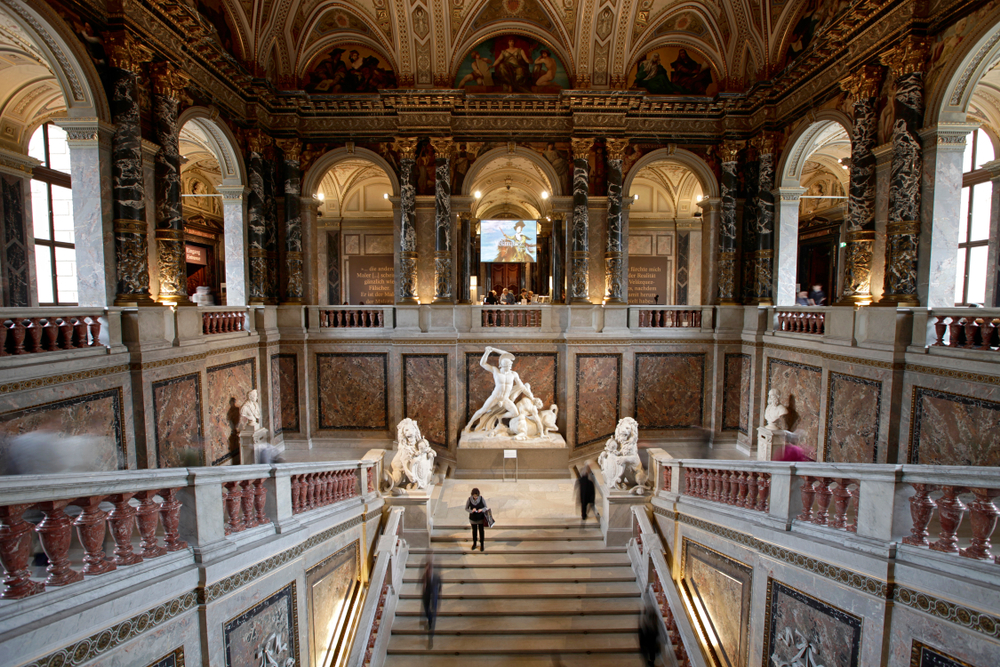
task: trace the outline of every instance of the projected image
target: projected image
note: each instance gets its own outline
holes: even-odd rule
[[[481,262],[510,263],[535,262],[537,226],[537,220],[481,220]]]

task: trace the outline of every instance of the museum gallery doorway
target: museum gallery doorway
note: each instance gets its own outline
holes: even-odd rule
[[[488,263],[490,269],[488,273],[489,279],[487,290],[496,290],[499,296],[503,288],[516,288],[517,294],[525,287],[524,278],[524,265],[519,263]]]

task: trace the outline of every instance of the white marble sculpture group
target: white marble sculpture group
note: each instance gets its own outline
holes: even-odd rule
[[[495,384],[494,389],[483,405],[472,417],[464,429],[464,433],[481,433],[493,438],[507,437],[517,441],[552,439],[550,434],[557,432],[556,420],[559,408],[553,403],[547,410],[541,410],[543,402],[532,393],[530,384],[522,382],[518,373],[512,370],[514,355],[508,352],[487,346],[479,365],[491,373]],[[499,355],[499,367],[487,363],[490,355],[495,352]]]
[[[386,474],[385,492],[402,496],[404,489],[414,489],[425,490],[431,487],[436,455],[426,439],[422,437],[417,421],[405,417],[397,426],[396,452],[390,464],[390,469]]]
[[[614,437],[608,439],[604,450],[597,459],[608,488],[622,490],[641,495],[648,491],[647,474],[638,455],[638,425],[635,419],[626,416],[620,420],[615,430]]]

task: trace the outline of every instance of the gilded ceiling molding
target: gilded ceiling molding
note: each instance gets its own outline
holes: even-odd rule
[[[590,88],[591,78],[590,57],[591,59],[590,46],[592,42],[594,11],[601,0],[580,0],[583,6],[582,17],[577,35],[577,43],[581,46],[577,57],[575,83],[576,89],[585,89]]]

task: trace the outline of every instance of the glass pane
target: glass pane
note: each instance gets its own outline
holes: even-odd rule
[[[71,173],[69,146],[68,145],[66,132],[60,127],[53,125],[48,125],[49,149],[49,167],[67,174]]]
[[[957,268],[955,294],[955,304],[958,305],[964,303],[964,283],[965,279],[966,249],[959,249],[957,259]]]
[[[978,246],[970,249],[969,265],[968,270],[968,290],[967,301],[970,303],[984,304],[985,300],[987,265],[988,246]]]
[[[67,243],[74,243],[74,226],[72,193],[70,189],[51,185],[52,199],[53,221],[55,240]]]
[[[974,186],[972,220],[969,241],[983,240],[988,239],[989,235],[990,222],[992,199],[992,183],[988,182],[986,183],[978,184]]]
[[[55,251],[56,257],[56,264],[58,299],[60,303],[72,303],[78,301],[77,284],[77,275],[75,253],[74,249],[56,247]]]
[[[970,133],[966,139],[966,147],[963,158],[963,174],[972,171],[973,158],[974,150],[975,150],[974,141],[975,133]]]
[[[31,180],[32,214],[34,233],[34,238],[39,239],[50,240],[48,187],[45,183],[35,180]]]
[[[53,283],[52,279],[51,248],[47,246],[36,245],[35,250],[36,268],[38,295],[38,299],[41,304],[50,303],[54,303]]]
[[[966,187],[962,189],[961,197],[959,233],[958,243],[965,243],[968,239],[968,224],[969,200],[972,188]]]
[[[40,160],[44,166],[46,164],[44,146],[44,124],[36,129],[29,143],[28,151],[28,155],[33,158]]]

